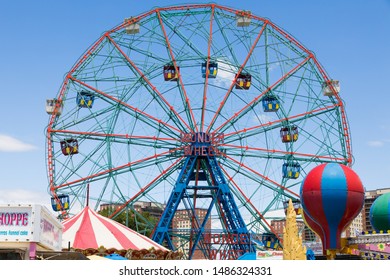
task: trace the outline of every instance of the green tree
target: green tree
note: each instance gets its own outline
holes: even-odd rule
[[[157,224],[158,220],[157,218],[153,216],[148,212],[138,212],[133,209],[122,210],[122,212],[114,217],[113,216],[113,220],[122,224],[137,232],[149,237],[152,233],[155,225]],[[99,212],[100,215],[107,217],[111,216],[111,215],[115,210],[112,206]]]

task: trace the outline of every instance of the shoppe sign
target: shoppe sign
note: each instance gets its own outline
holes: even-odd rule
[[[0,241],[13,241],[32,240],[32,207],[12,207],[10,206],[6,207],[2,206],[0,209]]]
[[[62,240],[62,224],[48,211],[46,207],[39,205],[8,205],[0,205],[0,242],[35,242],[50,249],[57,250],[61,250]]]

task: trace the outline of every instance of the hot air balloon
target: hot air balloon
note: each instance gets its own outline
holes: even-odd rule
[[[311,218],[302,208],[301,215],[302,213],[302,217],[305,223],[309,229],[316,233],[321,238],[319,239],[324,240],[324,237],[321,226],[311,219]],[[326,254],[326,250],[324,251],[323,249],[323,253]]]
[[[370,222],[374,229],[379,232],[382,231],[387,232],[390,228],[390,193],[385,193],[376,198],[373,203],[370,209],[369,218],[370,218]]]
[[[321,237],[324,251],[341,249],[341,233],[361,211],[364,203],[364,187],[358,175],[350,168],[341,164],[335,163],[324,163],[312,169],[307,175],[302,183],[300,193],[302,206],[305,214],[306,220],[308,220],[307,215],[314,223],[308,225]]]

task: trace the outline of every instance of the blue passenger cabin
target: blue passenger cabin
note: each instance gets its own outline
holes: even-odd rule
[[[81,91],[77,93],[77,98],[76,100],[78,107],[83,108],[92,108],[94,101],[94,93],[86,91]]]
[[[242,89],[247,90],[250,88],[251,82],[251,75],[247,73],[239,73],[241,74],[236,74],[235,79],[236,77],[236,83],[235,88],[238,89]]]
[[[164,80],[167,81],[177,81],[178,79],[178,74],[180,70],[179,65],[177,68],[177,73],[174,65],[165,65],[163,69]]]
[[[263,243],[265,248],[275,249],[280,249],[281,246],[280,245],[279,239],[277,238],[275,234],[271,233],[264,233],[262,234],[261,235],[261,242]]]
[[[51,197],[51,199],[52,209],[55,211],[68,210],[69,208],[69,196],[64,194],[58,196],[59,203],[55,198],[56,197]]]
[[[69,138],[71,139],[67,139],[63,140],[60,142],[62,153],[67,156],[75,154],[79,153],[78,152],[78,143],[77,139]]]
[[[208,68],[206,72],[207,61],[206,63],[205,61],[203,64],[202,62],[201,72],[202,70],[202,77],[205,78],[206,78],[206,73],[208,78],[216,78],[218,70],[218,64],[215,62],[209,62]]]
[[[296,126],[292,126],[290,127],[285,127],[281,128],[280,133],[281,138],[283,143],[294,142],[296,142],[298,139],[298,127]]]
[[[283,178],[293,179],[297,179],[298,178],[300,174],[301,168],[300,164],[296,162],[286,162],[288,163],[284,163],[282,168]]]
[[[272,96],[264,96],[262,100],[263,108],[264,112],[274,112],[278,111],[279,107],[280,107],[280,103],[278,99],[276,97]]]

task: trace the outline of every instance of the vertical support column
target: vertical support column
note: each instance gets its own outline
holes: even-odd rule
[[[173,192],[172,192],[162,215],[157,226],[152,238],[155,241],[160,244],[163,244],[166,240],[169,250],[175,250],[174,246],[171,239],[169,235],[169,229],[171,225],[173,218],[180,202],[183,197],[196,161],[196,157],[188,157],[185,162],[183,166],[182,170],[176,183]]]
[[[210,217],[213,206],[218,205],[221,217],[224,224],[224,234],[229,236],[225,240],[232,240],[226,246],[229,256],[236,258],[248,252],[255,252],[255,246],[251,242],[250,234],[243,219],[221,169],[218,164],[216,157],[212,156],[193,155],[186,158],[176,183],[154,233],[152,239],[158,243],[167,246],[171,250],[176,250],[172,241],[171,230],[173,218],[182,200],[188,199],[190,193],[198,188],[204,192],[206,190],[210,191],[209,197],[213,197],[208,207],[206,216],[198,228],[191,228],[192,233],[195,237],[194,241],[189,249],[189,257],[192,258],[195,249],[199,244],[203,244],[202,237],[204,235],[207,219]],[[189,186],[192,176],[195,171],[199,172],[199,170],[195,170],[195,164],[198,160],[202,161],[203,173],[207,173],[208,181],[208,186]],[[187,210],[192,213],[196,213],[194,205],[184,203]],[[193,145],[200,148],[205,146]]]

